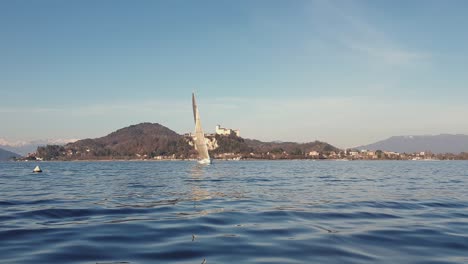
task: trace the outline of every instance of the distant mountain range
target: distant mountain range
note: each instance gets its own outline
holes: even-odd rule
[[[21,157],[21,155],[5,150],[0,148],[0,161],[3,161],[8,160],[14,157]]]
[[[77,139],[45,139],[41,140],[23,141],[10,141],[0,137],[0,148],[9,151],[20,154],[21,156],[25,156],[29,153],[34,153],[37,149],[38,146],[44,146],[49,144],[64,145],[64,144],[77,141]]]
[[[442,134],[440,135],[431,135],[409,136],[394,136],[384,140],[367,145],[355,147],[357,149],[378,150],[391,151],[403,153],[409,153],[425,151],[430,151],[434,153],[453,153],[457,154],[463,152],[468,152],[468,135],[456,134],[457,135],[449,134]]]
[[[93,139],[85,139],[70,143],[63,146],[55,145],[49,145],[45,147],[38,147],[37,152],[38,156],[47,160],[76,160],[83,159],[87,160],[104,159],[135,159],[144,158],[151,159],[160,156],[170,156],[183,159],[196,157],[196,152],[191,144],[192,138],[180,135],[166,127],[157,123],[142,123],[120,129],[104,137]],[[329,152],[340,150],[327,143],[317,141],[303,144],[290,142],[263,142],[256,140],[244,139],[232,134],[228,136],[217,135],[208,137],[212,146],[211,154],[216,155],[221,155],[225,153],[229,153],[247,155],[251,156],[251,152],[261,155],[268,152],[276,153],[275,157],[279,158],[283,153],[290,153],[289,157],[294,156],[300,156],[311,151]]]

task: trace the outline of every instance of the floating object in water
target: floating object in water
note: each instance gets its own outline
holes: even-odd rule
[[[36,166],[33,171],[35,173],[41,173],[42,171],[42,169],[38,166]]]

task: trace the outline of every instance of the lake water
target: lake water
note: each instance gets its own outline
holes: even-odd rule
[[[241,263],[468,263],[468,161],[352,161],[216,161],[211,166],[201,166],[193,162],[44,162],[38,163],[45,172],[38,174],[31,173],[36,163],[0,163],[0,263]]]

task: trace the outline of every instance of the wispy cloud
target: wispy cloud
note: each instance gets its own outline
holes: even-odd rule
[[[204,104],[203,114],[204,122],[209,130],[211,125],[228,119],[230,125],[240,129],[242,136],[264,140],[310,141],[317,140],[323,140],[341,147],[351,147],[383,139],[391,136],[413,134],[468,133],[468,128],[463,122],[468,112],[468,107],[461,104],[444,104],[436,105],[432,102],[424,101],[405,100],[371,96],[344,96],[340,97],[314,97],[273,99],[265,98],[238,98],[234,100],[219,97],[218,102],[228,106],[224,109],[218,109],[216,104]]]
[[[58,108],[54,108],[36,107],[26,106],[23,106],[19,107],[0,107],[0,114],[33,114],[38,113],[36,114],[45,113],[49,113],[61,111],[63,109]]]
[[[155,112],[159,110],[168,109],[178,112],[183,106],[183,101],[167,100],[155,100],[133,101],[123,101],[101,102],[90,104],[85,104],[77,106],[67,105],[45,108],[47,107],[38,107],[23,105],[25,106],[7,107],[0,107],[0,114],[49,114],[64,113],[83,116],[92,115],[105,115],[109,113],[124,112],[146,112],[150,111]],[[188,99],[187,102],[191,102]]]
[[[69,139],[59,138],[41,139],[29,140],[9,140],[4,138],[0,138],[0,145],[3,146],[17,147],[21,147],[29,145],[37,145],[54,144],[58,144],[60,145],[76,141],[80,139],[73,138]]]
[[[425,51],[404,48],[404,43],[399,43],[375,23],[367,19],[367,11],[354,1],[339,2],[339,4],[332,1],[312,1],[312,16],[313,26],[321,35],[333,40],[349,50],[376,60],[393,65],[404,65],[422,60],[426,60],[431,58],[431,54]]]
[[[320,97],[284,98],[280,100],[273,98],[224,97],[218,98],[200,98],[199,103],[204,128],[208,132],[213,131],[216,124],[241,130],[242,137],[268,140],[298,141],[303,142],[320,140],[335,144],[340,147],[351,147],[376,141],[393,135],[455,133],[468,133],[465,120],[468,113],[468,107],[463,104],[446,103],[433,104],[435,102],[394,99],[383,97],[363,96]],[[23,130],[29,133],[30,126],[23,124],[30,124],[39,119],[42,125],[34,127],[35,135],[39,137],[73,138],[99,137],[123,127],[141,122],[158,122],[180,133],[185,133],[193,130],[191,101],[185,100],[161,101],[155,100],[127,102],[102,102],[92,105],[69,108],[56,109],[45,117],[41,114],[26,114],[24,118],[19,120],[15,117],[15,122],[10,125],[18,136]],[[4,117],[12,115],[0,115],[0,122]],[[11,137],[8,133],[0,136]]]
[[[405,65],[413,62],[430,58],[430,54],[426,53],[406,51],[395,47],[390,47],[387,45],[380,46],[370,45],[368,43],[358,42],[349,41],[346,45],[351,49],[368,55],[377,59],[379,59],[389,64],[396,65]]]

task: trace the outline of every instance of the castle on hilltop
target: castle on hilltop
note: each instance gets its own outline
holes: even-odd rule
[[[214,136],[219,135],[228,136],[232,134],[230,133],[234,133],[236,136],[240,137],[240,130],[238,129],[232,129],[224,128],[219,125],[217,125],[215,129],[215,133],[205,133],[205,137],[216,137]],[[185,133],[184,136],[192,138],[194,136],[191,132],[189,133]]]
[[[236,135],[236,136],[240,137],[240,130],[236,129],[237,130],[231,129],[223,128],[219,125],[217,125],[215,130],[216,134],[221,135],[230,135],[231,133],[235,133]]]
[[[236,129],[231,129],[223,128],[219,125],[217,125],[216,128],[215,133],[205,133],[206,142],[207,144],[208,150],[214,150],[218,148],[219,147],[218,142],[216,138],[216,135],[228,136],[232,134],[233,132],[236,136],[240,137],[240,130]],[[185,133],[184,136],[190,146],[194,146],[193,140],[194,136],[194,134],[190,133]]]

